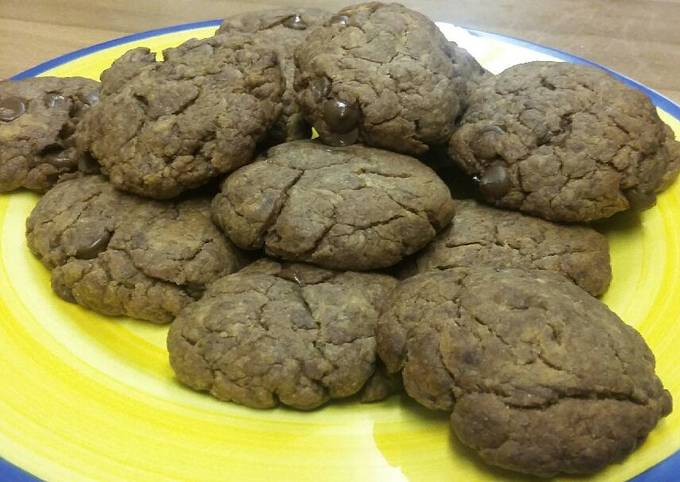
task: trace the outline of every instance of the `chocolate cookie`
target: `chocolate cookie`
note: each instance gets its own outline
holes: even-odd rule
[[[432,270],[465,267],[515,268],[548,270],[560,273],[594,296],[604,294],[612,278],[607,238],[592,228],[574,225],[560,225],[515,212],[500,210],[482,205],[473,200],[456,201],[456,215],[451,226],[444,230],[427,248],[417,254],[412,266],[407,268],[405,274],[410,275]]]
[[[563,277],[547,271],[497,270],[482,267],[456,269],[424,273],[402,282],[387,302],[378,326],[378,352],[390,372],[401,371],[407,393],[428,408],[450,411],[452,428],[459,439],[478,453],[484,461],[507,469],[543,476],[590,473],[624,457],[635,449],[661,418],[671,411],[671,397],[655,374],[655,359],[641,336],[600,302]]]
[[[448,189],[430,168],[411,157],[358,145],[344,148],[332,148],[313,141],[296,141],[277,146],[269,150],[265,158],[241,169],[229,176],[222,186],[222,191],[213,201],[214,219],[237,246],[250,250],[264,247],[267,254],[289,260],[308,262],[331,269],[366,270],[390,266],[425,246],[453,217],[453,203]]]
[[[330,399],[348,397],[358,392],[375,371],[376,354],[375,329],[381,305],[388,293],[397,284],[394,279],[383,275],[346,272],[333,272],[301,264],[285,265],[262,259],[239,272],[222,278],[212,283],[201,300],[188,306],[180,313],[171,327],[168,337],[170,361],[179,381],[196,390],[207,391],[217,398],[257,408],[270,408],[280,403],[300,409],[316,408]]]
[[[450,154],[468,173],[479,178],[479,187],[487,200],[499,206],[524,211],[550,220],[576,222],[601,219],[633,207],[642,208],[654,203],[656,191],[669,182],[668,172],[672,163],[669,146],[675,142],[646,96],[637,90],[630,88],[598,69],[565,63],[533,62],[512,67],[495,77],[485,79],[475,91],[460,126],[450,140]]]
[[[98,101],[99,84],[95,81],[79,77],[64,78],[41,77],[15,81],[8,80],[0,82],[0,192],[11,191],[23,187],[40,192],[45,192],[61,178],[77,171],[81,158],[74,146],[74,133],[83,113]]]
[[[39,201],[27,221],[27,237],[29,248],[53,272],[52,287],[57,294],[65,299],[106,315],[123,315],[159,323],[169,322],[186,305],[201,296],[206,284],[241,267],[245,258],[219,231],[210,221],[210,202],[206,199],[193,199],[170,203],[159,203],[119,192],[99,175],[60,182]]]
[[[435,24],[424,16],[399,4],[384,4],[375,2],[352,6],[342,10],[325,25],[314,30],[295,52],[296,67],[295,86],[304,115],[316,129],[325,143],[338,146],[348,145],[360,140],[367,144],[409,154],[422,154],[428,150],[428,146],[446,143],[450,136],[465,93],[457,79],[456,65],[450,60],[448,43]]]
[[[220,36],[202,40],[190,40],[176,48],[165,50],[163,62],[152,61],[153,54],[142,48],[129,53],[102,78],[104,95],[99,105],[91,111],[83,123],[78,141],[80,147],[92,153],[117,188],[152,198],[171,198],[187,190],[204,184],[213,178],[248,163],[254,154],[256,142],[260,141],[279,114],[283,82],[275,52],[256,44],[252,38],[245,36]]]
[[[276,49],[285,83],[285,87],[282,98],[283,109],[280,116],[274,124],[267,136],[265,143],[271,145],[299,139],[307,139],[311,137],[311,129],[303,117],[298,104],[293,86],[294,81],[295,67],[293,55],[296,47],[304,42],[309,32],[315,27],[322,24],[331,17],[330,13],[319,9],[309,8],[287,8],[280,9],[250,12],[226,18],[218,30],[216,34],[252,34],[260,42]]]

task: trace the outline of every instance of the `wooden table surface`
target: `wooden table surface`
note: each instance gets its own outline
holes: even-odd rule
[[[680,0],[403,0],[403,4],[421,11],[434,19],[473,28],[507,34],[561,49],[599,62],[647,84],[680,103]],[[347,4],[347,0],[252,1],[220,0],[0,0],[0,78],[4,78],[55,56],[92,44],[135,32],[186,22],[218,18],[245,11],[293,5],[321,7],[330,10],[336,10]]]

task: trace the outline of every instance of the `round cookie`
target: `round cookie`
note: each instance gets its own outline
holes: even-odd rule
[[[225,19],[216,34],[253,34],[257,40],[276,49],[285,83],[282,99],[283,108],[280,116],[274,124],[267,136],[265,144],[273,145],[284,142],[300,139],[307,139],[311,137],[311,129],[303,117],[298,104],[293,86],[294,81],[295,67],[293,55],[296,47],[304,42],[308,34],[313,28],[322,24],[331,17],[330,13],[320,9],[310,8],[287,8],[250,12],[229,17]]]
[[[546,477],[561,473],[576,474],[593,472],[627,455],[635,449],[661,418],[671,411],[671,398],[656,375],[654,357],[641,336],[600,302],[561,276],[547,271],[499,270],[479,267],[455,269],[425,273],[405,280],[392,294],[378,323],[378,352],[390,372],[401,371],[406,392],[427,408],[450,411],[452,428],[459,439],[478,453],[485,462],[512,470]]]
[[[77,171],[81,157],[75,148],[74,133],[82,116],[99,98],[99,82],[79,77],[64,78],[50,77],[41,77],[14,81],[10,80],[0,82],[0,192],[7,192],[23,187],[34,191],[45,192],[61,178]]]
[[[313,141],[297,141],[272,147],[265,158],[242,168],[228,177],[213,202],[214,220],[238,247],[250,250],[264,248],[269,255],[292,261],[303,261],[332,269],[367,270],[391,266],[420,249],[435,237],[436,233],[449,223],[453,215],[453,202],[447,187],[430,168],[411,157],[357,145],[344,148],[332,148]]]
[[[143,196],[160,199],[172,198],[184,191],[205,184],[211,179],[248,163],[254,155],[256,143],[262,139],[280,112],[283,82],[275,52],[256,43],[250,36],[215,36],[204,40],[191,39],[178,47],[163,51],[165,61],[152,61],[153,54],[142,48],[129,53],[102,78],[104,95],[96,108],[91,111],[83,123],[78,141],[81,149],[89,150],[117,188]]]
[[[456,200],[456,215],[451,225],[438,235],[436,239],[417,255],[412,265],[404,273],[410,275],[432,270],[465,267],[474,268],[479,267],[533,269],[547,270],[560,273],[594,296],[599,296],[605,292],[612,278],[608,242],[606,237],[590,227],[571,225],[560,225],[517,212],[505,211],[482,205],[473,200]]]
[[[468,173],[478,177],[480,190],[488,201],[502,207],[519,210],[554,221],[581,222],[605,218],[630,208],[643,208],[654,202],[656,192],[670,181],[668,172],[677,161],[671,158],[673,138],[647,97],[596,68],[557,62],[533,62],[512,67],[497,76],[485,79],[471,96],[468,109],[450,142],[450,155]]]
[[[340,11],[322,27],[315,29],[297,49],[295,55],[296,64],[295,87],[303,113],[325,143],[338,146],[351,144],[359,140],[366,144],[408,154],[423,154],[431,145],[446,144],[451,134],[466,90],[458,80],[457,66],[451,60],[448,43],[435,24],[424,16],[401,5],[372,2],[348,7]]]
[[[160,203],[119,192],[101,176],[89,176],[62,182],[47,193],[38,203],[27,220],[27,239],[30,250],[52,271],[52,287],[60,297],[106,315],[124,315],[157,323],[169,323],[182,308],[201,296],[206,284],[224,275],[238,270],[244,263],[244,257],[211,222],[209,200],[200,198],[168,203]]]
[[[217,398],[256,408],[270,408],[280,403],[300,409],[313,409],[332,399],[347,397],[359,392],[375,371],[376,359],[375,330],[381,304],[397,281],[385,275],[347,272],[333,272],[301,264],[284,265],[268,260],[260,260],[239,272],[222,278],[212,283],[201,300],[186,307],[177,317],[168,334],[168,347],[171,364],[179,381],[196,390],[209,392]]]

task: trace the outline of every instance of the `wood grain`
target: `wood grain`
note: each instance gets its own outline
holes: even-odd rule
[[[680,0],[404,0],[403,3],[424,13],[436,20],[447,21],[463,26],[506,34],[565,50],[606,65],[644,83],[679,102],[680,96]],[[312,6],[335,10],[345,5],[348,0],[303,0],[293,3],[283,0],[242,2],[234,0],[115,0],[0,0],[0,78],[7,77],[57,55],[125,34],[186,22],[218,18],[245,11],[293,5]]]

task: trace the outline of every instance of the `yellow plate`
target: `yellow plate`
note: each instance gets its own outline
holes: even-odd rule
[[[258,411],[218,401],[180,386],[173,378],[165,348],[166,328],[126,319],[109,319],[60,300],[51,292],[49,272],[29,253],[24,238],[24,221],[38,198],[29,192],[0,195],[0,456],[0,480],[34,480],[28,473],[51,480],[194,481],[222,480],[245,481],[472,481],[514,477],[484,466],[449,436],[447,416],[431,413],[398,396],[380,404],[334,403],[308,414],[285,409]],[[611,244],[614,280],[603,301],[642,333],[657,357],[658,374],[676,399],[680,401],[680,283],[680,182],[661,196],[655,209],[603,226]],[[211,36],[219,22],[211,21],[138,34],[70,54],[37,67],[17,76],[46,75],[99,77],[100,72],[127,49],[143,45],[159,51],[193,37]],[[594,480],[625,480],[648,470],[639,480],[664,480],[680,471],[680,409],[662,421],[639,450],[623,462],[595,475]],[[541,59],[584,61],[560,52],[495,35],[467,31],[442,23],[442,30],[474,54],[495,72],[515,63]],[[667,122],[679,133],[680,107],[648,89],[635,84],[651,96]]]

